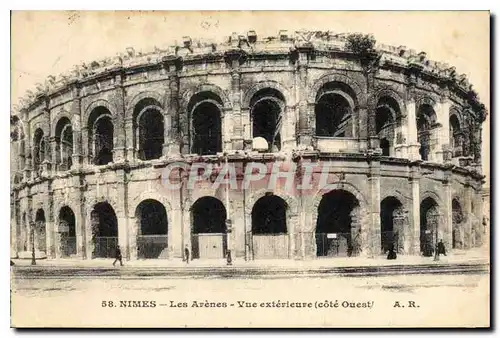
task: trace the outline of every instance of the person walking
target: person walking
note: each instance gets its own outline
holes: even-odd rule
[[[120,266],[123,266],[121,250],[119,246],[117,246],[115,252],[115,262],[114,260],[113,265],[114,267],[117,261],[121,262],[120,263]]]
[[[388,253],[387,259],[390,260],[395,260],[397,257],[397,253],[396,253],[394,245],[391,245],[391,246]]]
[[[190,252],[188,246],[186,246],[184,250],[184,254],[186,263],[189,264],[190,254]]]
[[[446,251],[444,243],[443,244],[442,240],[441,238],[437,246],[438,255],[444,254],[442,255],[446,256]]]

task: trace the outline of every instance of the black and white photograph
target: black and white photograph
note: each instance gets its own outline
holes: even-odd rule
[[[370,11],[18,11],[11,11],[10,208],[10,256],[11,328],[490,328],[490,13],[486,11]]]

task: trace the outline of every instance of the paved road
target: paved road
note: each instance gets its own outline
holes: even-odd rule
[[[180,267],[130,267],[126,266],[113,268],[107,267],[71,267],[65,266],[61,267],[55,266],[14,266],[12,270],[14,278],[89,278],[107,278],[114,277],[144,279],[151,278],[189,278],[194,277],[217,278],[237,278],[242,277],[251,278],[305,276],[303,277],[318,276],[376,276],[422,274],[471,274],[486,273],[490,270],[487,264],[435,264],[403,265],[377,266],[345,267],[289,267],[232,267],[228,266],[208,267],[192,267],[188,266]]]
[[[489,310],[489,276],[485,274],[398,275],[371,277],[340,277],[329,274],[321,277],[298,278],[286,276],[275,276],[271,278],[206,278],[193,276],[189,278],[144,278],[140,280],[109,276],[105,278],[75,278],[70,276],[47,278],[16,278],[12,280],[12,302],[13,324],[17,326],[52,326],[175,327],[248,327],[303,326],[352,327],[436,325],[441,326],[488,326]],[[395,306],[397,301],[404,307]]]

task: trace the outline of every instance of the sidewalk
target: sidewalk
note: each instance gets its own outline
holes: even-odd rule
[[[225,259],[195,259],[187,264],[179,258],[171,259],[155,259],[128,261],[124,261],[124,267],[117,266],[117,268],[135,269],[156,268],[166,269],[171,268],[196,268],[200,269],[209,268],[256,269],[260,270],[264,268],[303,270],[314,269],[325,269],[339,267],[415,266],[422,265],[458,265],[462,264],[475,265],[489,264],[488,252],[483,249],[475,249],[466,251],[455,251],[447,256],[440,256],[439,261],[434,261],[434,257],[406,256],[401,255],[395,260],[388,260],[383,256],[371,258],[363,257],[344,257],[309,259],[305,260],[283,259],[262,259],[246,261],[242,258],[233,259],[232,265],[228,266]],[[42,259],[36,261],[36,267],[59,268],[87,268],[91,269],[108,268],[113,268],[112,264],[115,259]],[[12,259],[16,266],[31,266],[31,259]]]

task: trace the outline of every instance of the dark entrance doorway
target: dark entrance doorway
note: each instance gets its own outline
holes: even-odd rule
[[[136,217],[138,224],[137,247],[139,259],[158,258],[168,258],[168,236],[168,223],[166,210],[162,203],[153,199],[148,199],[141,202],[136,209]]]
[[[421,202],[420,209],[420,247],[421,251],[424,256],[432,256],[434,253],[434,247],[436,243],[436,238],[439,220],[438,205],[432,197],[428,197]]]
[[[191,247],[192,258],[221,258],[225,257],[227,249],[226,220],[226,210],[222,202],[216,198],[212,197],[201,197],[192,205],[192,224]]]
[[[59,216],[59,228],[60,244],[61,248],[60,249],[61,257],[67,258],[77,254],[76,246],[75,215],[70,207],[65,206],[60,209]]]
[[[35,222],[34,236],[35,238],[35,249],[38,251],[46,253],[46,221],[45,214],[43,209],[38,209],[36,213]]]
[[[287,204],[281,197],[272,194],[264,196],[257,200],[252,210],[252,246],[253,258],[288,258],[289,240],[287,233]]]
[[[318,215],[316,229],[316,245],[318,257],[331,256],[353,256],[359,254],[360,243],[357,228],[353,223],[353,215],[356,213],[359,203],[355,196],[348,192],[343,190],[334,190],[322,196],[318,209]]]
[[[116,215],[110,204],[106,202],[100,202],[95,205],[91,213],[92,240],[94,247],[92,253],[92,258],[114,258],[116,248],[118,244],[118,228]]]
[[[457,199],[453,199],[452,204],[452,249],[464,249],[464,238],[463,219],[464,219],[461,206]]]
[[[390,196],[381,201],[380,211],[381,233],[381,252],[384,254],[393,247],[396,252],[399,252],[399,248],[403,238],[404,230],[401,223],[398,221],[398,217],[402,217],[402,204],[397,198]]]

